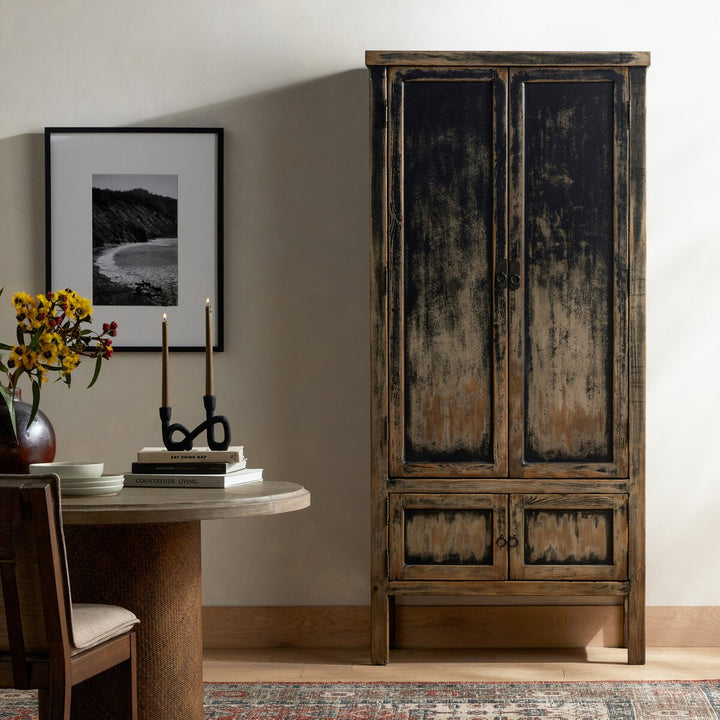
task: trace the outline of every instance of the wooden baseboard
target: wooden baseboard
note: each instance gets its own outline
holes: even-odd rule
[[[369,647],[370,627],[370,608],[361,606],[303,606],[271,607],[207,607],[203,608],[203,645],[207,648],[297,647],[309,648],[316,647],[335,647],[352,648]]]
[[[549,606],[398,606],[396,646],[434,648],[473,647],[583,647],[595,645],[613,647],[622,646],[622,610],[620,606]],[[215,607],[203,607],[203,645],[208,648],[290,647],[333,647],[356,648],[369,647],[370,629],[370,609],[365,606]],[[720,646],[720,606],[686,606],[664,607],[647,607],[647,646]]]

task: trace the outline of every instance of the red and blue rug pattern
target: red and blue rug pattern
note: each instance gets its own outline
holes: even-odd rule
[[[720,720],[720,681],[668,681],[664,682],[626,682],[410,683],[206,683],[204,687],[204,720]],[[36,693],[24,691],[0,690],[0,720],[37,720]]]
[[[720,716],[720,682],[590,682],[586,683],[542,682],[538,683],[282,683],[206,684],[205,689],[205,720],[662,720],[718,720]]]

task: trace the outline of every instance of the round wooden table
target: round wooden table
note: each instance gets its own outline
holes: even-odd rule
[[[203,720],[201,614],[202,610],[200,521],[205,520],[276,514],[302,509],[310,506],[310,493],[302,486],[285,482],[264,481],[224,489],[125,488],[116,496],[62,497],[62,510],[73,602],[102,602],[120,605],[133,611],[141,620],[137,630],[138,650],[138,720]],[[78,685],[73,695],[72,717],[99,720],[113,717],[113,678],[99,677]]]

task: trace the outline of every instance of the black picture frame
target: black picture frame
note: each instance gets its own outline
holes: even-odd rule
[[[213,310],[213,350],[224,350],[223,215],[224,171],[223,165],[224,135],[223,128],[123,127],[49,127],[45,129],[46,291],[69,287],[91,300],[98,323],[115,320],[120,328],[113,344],[117,351],[160,351],[162,317],[167,314],[170,350],[201,351],[205,349],[205,305],[208,298]]]

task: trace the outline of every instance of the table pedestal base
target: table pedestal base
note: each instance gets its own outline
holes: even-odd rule
[[[200,521],[122,525],[64,526],[73,602],[90,602],[115,604],[129,609],[139,617],[141,623],[137,626],[138,678],[138,720],[203,720],[201,606],[201,560]],[[112,710],[117,694],[111,683],[115,679],[103,675],[79,684],[73,691],[72,719],[102,720],[114,717]]]

